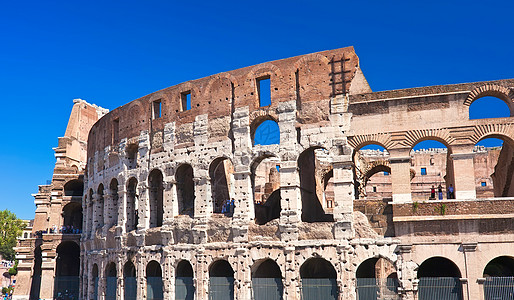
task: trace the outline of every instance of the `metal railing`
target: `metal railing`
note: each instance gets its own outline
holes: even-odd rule
[[[175,299],[178,300],[192,300],[194,299],[195,289],[192,277],[176,277],[175,280]]]
[[[357,282],[356,291],[358,300],[399,300],[398,290],[399,284],[398,280],[395,278],[377,279],[379,278],[357,278]]]
[[[147,300],[163,300],[163,284],[162,277],[147,277]]]
[[[301,280],[301,300],[316,300],[320,299],[329,300],[338,300],[338,290],[337,283],[335,278],[308,278]]]
[[[418,300],[463,300],[462,291],[462,284],[459,277],[424,277],[419,279],[418,292]]]
[[[117,277],[106,277],[106,283],[105,300],[116,300],[117,286]]]
[[[209,282],[209,300],[234,300],[234,277],[210,277]]]
[[[283,300],[283,293],[284,287],[282,282],[282,278],[253,278],[252,282],[253,300]]]
[[[79,276],[55,276],[54,294],[54,298],[61,300],[74,300],[79,299]]]
[[[124,280],[124,299],[127,300],[137,300],[137,282],[136,277],[125,277]]]
[[[485,279],[484,286],[484,300],[514,300],[514,277],[489,277]]]

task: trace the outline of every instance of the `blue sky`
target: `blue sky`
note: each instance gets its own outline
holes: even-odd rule
[[[3,114],[0,137],[0,209],[8,208],[23,218],[33,218],[35,208],[31,194],[37,192],[37,186],[50,179],[55,161],[52,148],[57,146],[57,137],[63,135],[74,97],[79,98],[112,109],[149,93],[181,82],[263,62],[319,51],[353,45],[360,58],[362,69],[374,91],[442,84],[514,78],[514,25],[511,14],[514,8],[513,1],[486,2],[482,1],[413,1],[403,2],[375,1],[296,1],[285,1],[177,1],[4,1],[0,8],[0,91]]]

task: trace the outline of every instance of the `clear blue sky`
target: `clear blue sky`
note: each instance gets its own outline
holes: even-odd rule
[[[512,21],[513,1],[488,2],[482,1],[408,1],[403,3],[388,1],[296,1],[111,1],[3,1],[0,11],[0,95],[2,102],[0,165],[0,209],[8,208],[22,218],[33,218],[35,208],[31,194],[37,192],[37,186],[50,179],[55,161],[52,148],[57,146],[57,138],[63,135],[74,97],[79,98],[112,109],[149,93],[181,82],[263,62],[324,50],[353,45],[360,58],[362,69],[374,91],[432,85],[514,78],[514,25]]]

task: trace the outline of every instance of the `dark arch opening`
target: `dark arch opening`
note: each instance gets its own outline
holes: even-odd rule
[[[397,293],[399,284],[397,278],[394,265],[388,260],[382,257],[380,258],[370,258],[361,263],[357,269],[356,273],[357,283],[357,289],[358,299],[386,299],[393,298]],[[383,298],[378,298],[379,296]]]
[[[37,246],[34,251],[34,266],[31,285],[30,295],[30,299],[39,299],[40,291],[41,287],[42,263],[42,251],[40,246]]]
[[[255,220],[256,224],[262,225],[272,220],[280,217],[281,206],[280,205],[280,186],[279,161],[273,154],[266,154],[254,160],[251,166],[251,180],[254,202]]]
[[[155,260],[149,262],[146,268],[147,292],[147,299],[151,300],[163,299],[163,291],[162,270],[160,264]]]
[[[225,260],[219,260],[212,263],[209,269],[209,290],[211,296],[212,294],[212,299],[234,299],[234,272],[229,262]]]
[[[97,209],[93,211],[97,216],[97,220],[98,220],[97,224],[97,228],[102,228],[104,224],[104,188],[103,184],[100,184],[97,190]]]
[[[107,207],[107,215],[109,219],[109,227],[111,227],[117,224],[118,216],[118,198],[119,200],[118,191],[118,183],[117,179],[113,178],[110,183],[109,187],[110,191],[110,202]]]
[[[177,170],[175,175],[176,181],[178,201],[178,209],[180,215],[188,215],[193,218],[194,214],[194,209],[195,189],[193,169],[190,164],[182,164]]]
[[[336,279],[337,275],[336,270],[330,262],[322,258],[317,257],[315,258],[311,258],[304,262],[300,268],[302,299],[308,300],[321,299],[329,299],[334,300],[338,298],[338,291]]]
[[[79,278],[80,256],[80,248],[77,243],[69,241],[63,242],[57,247],[56,270],[54,289],[54,297],[78,297],[79,293]]]
[[[255,299],[283,299],[283,291],[282,274],[279,266],[274,260],[270,259],[266,259],[258,264],[256,269],[252,273],[252,288],[254,293]]]
[[[333,214],[325,214],[321,201],[324,188],[322,183],[323,179],[320,174],[319,170],[323,168],[327,168],[331,165],[325,158],[329,155],[325,149],[318,147],[311,147],[301,153],[298,159],[298,163],[300,179],[300,186],[302,206],[302,213],[301,218],[303,222],[333,222]]]
[[[267,199],[264,203],[255,203],[255,223],[259,225],[263,225],[267,223],[272,220],[280,218],[281,206],[281,197],[280,188],[271,193]]]
[[[469,119],[476,119],[495,118],[510,117],[512,114],[509,106],[505,100],[492,96],[486,96],[479,98],[472,102],[469,108]]]
[[[78,196],[82,197],[83,193],[84,186],[83,179],[79,178],[80,179],[76,179],[68,181],[64,186],[64,195],[67,196]]]
[[[185,260],[183,260],[178,263],[176,270],[175,289],[175,299],[179,299],[194,300],[194,290],[195,292],[193,281],[193,269],[190,263]]]
[[[149,184],[150,206],[150,228],[157,227],[161,227],[163,222],[163,190],[164,192],[163,183],[163,176],[160,170],[155,169],[150,172],[149,177]]]
[[[115,300],[116,298],[117,284],[117,275],[116,266],[114,262],[110,262],[105,269],[106,285],[105,299],[111,300]]]
[[[127,261],[129,262],[126,262],[123,269],[124,283],[124,299],[127,300],[136,300],[137,298],[137,289],[136,270],[134,265],[131,261]]]
[[[256,128],[254,133],[252,137],[253,145],[265,145],[280,144],[280,129],[278,124],[275,120],[268,119],[261,122]]]
[[[64,206],[62,216],[63,214],[63,224],[65,228],[62,233],[77,234],[81,233],[83,216],[82,211],[82,205],[77,202],[71,202]]]
[[[486,266],[483,273],[483,277],[514,277],[514,258],[507,256],[500,256],[490,261]]]
[[[456,277],[460,278],[461,274],[459,268],[450,260],[443,257],[433,257],[426,260],[419,266],[417,274],[417,278],[428,277]]]
[[[127,217],[126,224],[126,231],[129,232],[136,229],[138,224],[138,211],[137,192],[136,188],[138,183],[136,178],[133,177],[129,179],[127,186],[127,204],[126,213]]]
[[[388,172],[385,168],[383,170],[375,169],[369,170],[370,166],[377,164],[383,161],[383,166],[389,159],[389,153],[383,145],[373,142],[368,142],[355,149],[353,153],[353,160],[355,167],[353,168],[354,176],[355,199],[361,199],[379,197],[392,198],[390,168]],[[381,171],[385,173],[377,174]]]
[[[230,194],[232,183],[232,175],[234,171],[233,166],[230,160],[226,158],[216,158],[211,164],[209,169],[209,173],[211,180],[211,189],[213,205],[213,213],[222,213],[230,215],[234,212],[229,211],[232,206],[230,202],[232,198]]]
[[[97,264],[93,264],[92,272],[93,280],[93,299],[96,300],[98,299],[99,277],[99,271],[98,266]]]

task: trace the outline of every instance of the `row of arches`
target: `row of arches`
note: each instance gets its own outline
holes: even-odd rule
[[[174,185],[165,182],[162,171],[154,168],[147,177],[148,189],[143,189],[135,177],[129,178],[125,184],[125,198],[120,200],[125,202],[126,211],[120,210],[119,182],[116,178],[111,179],[107,191],[101,182],[95,190],[89,188],[87,195],[89,229],[93,231],[106,225],[110,228],[118,223],[118,214],[124,213],[125,223],[125,230],[129,232],[137,228],[140,222],[141,204],[139,200],[140,193],[147,193],[148,199],[146,206],[149,211],[149,228],[162,226],[164,221],[166,197],[175,197],[172,206],[177,215],[186,215],[194,218],[196,197],[196,186],[200,179],[195,179],[192,166],[188,164],[182,164],[176,169]],[[301,199],[302,203],[302,220],[306,222],[333,221],[332,210],[334,200],[331,182],[333,175],[332,168],[327,150],[320,147],[311,147],[300,154],[298,160],[298,169]],[[255,222],[260,225],[279,218],[281,209],[280,178],[280,159],[273,154],[267,153],[255,159],[251,165],[250,183],[254,200]],[[210,203],[212,213],[224,214],[231,217],[235,208],[235,172],[231,160],[225,157],[221,157],[213,160],[208,169],[211,199]],[[171,188],[173,192],[164,194],[166,190]]]

